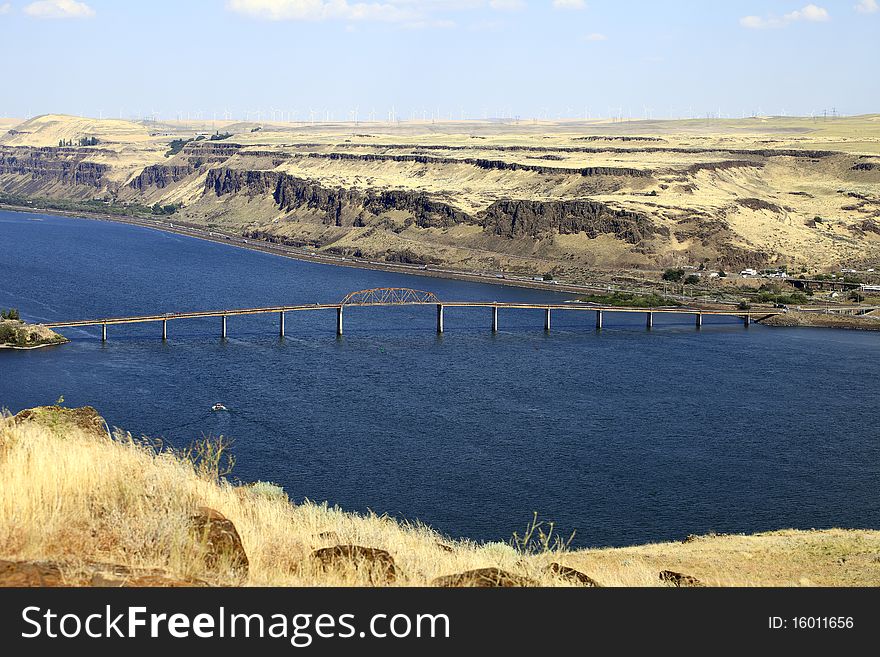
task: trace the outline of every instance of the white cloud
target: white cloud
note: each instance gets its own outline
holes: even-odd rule
[[[492,9],[503,11],[518,11],[523,9],[527,6],[524,0],[490,0],[489,4]]]
[[[227,5],[231,11],[257,18],[275,21],[286,20],[338,20],[353,21],[372,20],[397,22],[411,20],[415,20],[419,17],[406,8],[402,8],[391,3],[370,2],[350,3],[345,0],[230,0]]]
[[[274,21],[323,21],[336,20],[348,23],[370,21],[394,23],[412,28],[433,27],[451,27],[456,24],[442,13],[491,8],[500,11],[520,10],[526,7],[526,0],[227,0],[226,7],[230,11],[253,18]]]
[[[880,6],[876,0],[861,0],[854,8],[857,12],[866,14],[870,13],[874,13],[880,10]]]
[[[606,41],[608,38],[605,34],[599,33],[589,33],[584,38],[585,41],[594,42]]]
[[[830,17],[827,10],[814,4],[809,4],[799,10],[796,10],[784,16],[784,20],[789,22],[803,20],[813,22],[823,22],[828,21]]]
[[[95,16],[95,11],[86,3],[75,0],[38,0],[25,6],[23,10],[25,14],[33,18],[46,19],[66,19],[87,18]]]
[[[11,12],[12,7],[10,3],[2,3],[4,4],[0,4],[0,15],[7,14]]]
[[[553,0],[552,5],[556,9],[581,10],[587,7],[585,0]]]
[[[740,25],[747,28],[754,29],[760,29],[779,28],[784,27],[794,22],[826,22],[831,19],[827,10],[814,4],[808,4],[802,8],[788,13],[781,17],[769,15],[764,17],[751,15],[740,18]]]
[[[334,20],[352,23],[369,21],[395,23],[407,28],[444,27],[453,27],[457,24],[445,14],[452,12],[492,9],[498,11],[517,11],[526,7],[526,0],[226,0],[226,10],[252,18],[273,21],[329,21]]]

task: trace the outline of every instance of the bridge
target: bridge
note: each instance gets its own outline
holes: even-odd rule
[[[544,310],[544,330],[550,331],[552,311],[595,312],[596,328],[602,329],[605,312],[645,314],[647,328],[653,328],[654,314],[693,315],[697,329],[701,327],[705,316],[726,316],[741,319],[748,327],[754,314],[763,318],[780,313],[771,309],[753,313],[748,310],[710,310],[679,307],[641,308],[631,307],[605,306],[582,303],[564,303],[544,304],[488,301],[442,301],[430,292],[405,288],[375,288],[350,293],[340,303],[294,305],[170,313],[149,315],[65,321],[47,323],[43,325],[51,329],[94,326],[102,326],[102,341],[107,341],[107,326],[115,325],[162,322],[162,340],[168,339],[168,321],[216,317],[221,319],[220,334],[224,340],[227,336],[227,317],[246,315],[279,314],[279,336],[285,336],[285,314],[291,312],[336,311],[336,335],[343,335],[343,310],[348,307],[417,306],[436,306],[436,332],[444,333],[444,309],[449,308],[488,308],[491,312],[491,331],[499,331],[498,309]]]

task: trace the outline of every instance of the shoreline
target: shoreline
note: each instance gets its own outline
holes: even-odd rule
[[[37,345],[27,346],[20,346],[14,345],[0,344],[0,349],[16,350],[20,350],[25,351],[38,349],[66,344],[65,342],[60,342],[56,343],[49,343]]]
[[[49,209],[33,208],[0,204],[0,210],[31,214],[44,214],[61,217],[101,221],[131,225],[189,237],[306,262],[419,276],[490,284],[511,287],[542,290],[567,294],[581,294],[587,292],[608,292],[608,285],[585,286],[559,283],[545,283],[520,279],[502,278],[492,275],[448,269],[426,269],[419,265],[412,265],[362,260],[352,258],[306,252],[296,248],[248,239],[243,237],[182,223],[169,222],[133,217],[125,217],[85,211],[74,212]]]
[[[311,253],[292,247],[247,239],[243,237],[206,229],[188,224],[176,224],[155,219],[119,216],[87,211],[68,212],[59,210],[19,207],[0,203],[0,210],[31,214],[43,214],[65,218],[75,218],[131,225],[206,241],[310,263],[403,274],[504,286],[514,288],[540,290],[570,295],[593,293],[608,294],[609,285],[586,286],[560,283],[547,283],[516,278],[499,278],[493,275],[446,269],[429,269],[416,265],[361,260],[339,256]],[[848,324],[845,320],[835,324],[785,323],[768,322],[764,319],[755,319],[755,323],[774,328],[836,328],[867,331],[880,330],[880,320],[877,327],[854,322]],[[693,308],[709,308],[736,305],[732,302],[717,302],[673,295],[668,298],[683,301]],[[754,308],[755,314],[761,313],[761,308]]]
[[[836,329],[871,332],[880,330],[880,319],[874,316],[829,314],[817,312],[789,311],[788,313],[776,315],[756,321],[769,328],[805,328]]]

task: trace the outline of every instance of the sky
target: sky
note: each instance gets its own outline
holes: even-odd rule
[[[109,117],[325,120],[507,118],[688,117],[769,115],[856,114],[880,112],[880,0],[727,0],[720,2],[689,0],[233,0],[0,0],[0,116],[26,117],[50,112]]]

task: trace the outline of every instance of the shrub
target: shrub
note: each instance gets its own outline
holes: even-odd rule
[[[674,282],[678,282],[683,279],[685,274],[684,269],[679,268],[677,269],[666,269],[661,278],[665,281]]]
[[[269,482],[257,481],[250,485],[251,492],[258,496],[270,499],[288,500],[288,497],[282,486]]]
[[[700,277],[694,274],[690,274],[684,279],[684,283],[688,285],[696,285],[700,283],[701,279]]]
[[[9,344],[16,344],[18,339],[17,333],[13,326],[3,323],[5,324],[0,324],[0,343]]]
[[[187,143],[194,141],[194,139],[174,139],[169,144],[169,150],[165,153],[165,157],[169,157],[175,155],[181,151]]]
[[[161,205],[159,203],[155,203],[150,209],[152,214],[157,215],[169,215],[173,214],[181,207],[177,204]]]
[[[0,310],[0,319],[9,320],[16,320],[20,321],[20,315],[18,309],[12,308],[8,310]]]
[[[861,303],[865,300],[865,296],[861,292],[857,290],[853,290],[849,295],[849,299],[857,303]]]
[[[681,305],[680,303],[662,296],[654,293],[642,294],[636,294],[620,292],[613,292],[615,293],[604,295],[595,294],[593,295],[586,295],[579,298],[580,301],[593,303],[610,306],[631,307],[645,307],[676,306]]]

